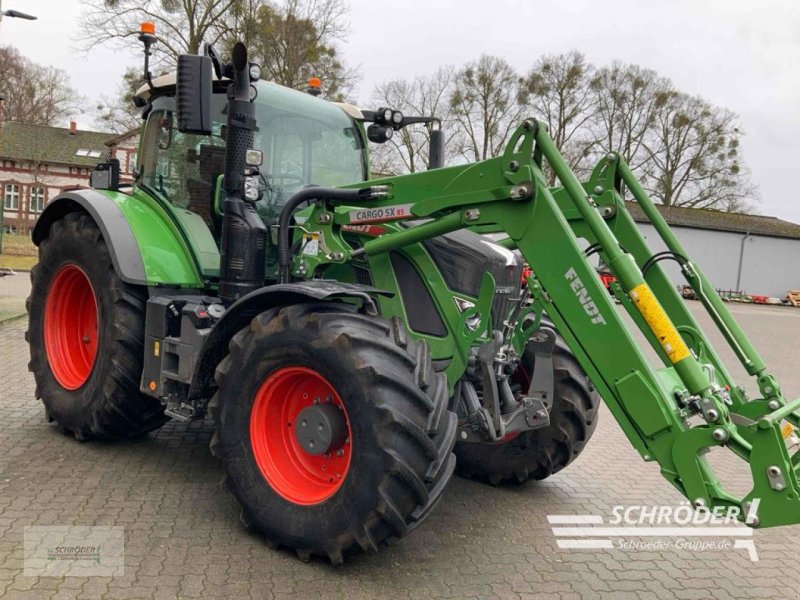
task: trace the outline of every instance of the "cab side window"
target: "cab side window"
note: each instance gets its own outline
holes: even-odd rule
[[[218,218],[215,212],[215,183],[224,171],[225,152],[221,123],[214,123],[214,132],[210,137],[178,132],[174,111],[160,110],[151,112],[144,134],[143,143],[146,159],[141,166],[141,183],[158,192],[176,208],[188,210],[201,216],[211,228],[216,228]]]

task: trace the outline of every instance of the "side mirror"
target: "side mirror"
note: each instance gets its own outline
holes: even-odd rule
[[[440,168],[444,166],[444,136],[441,128],[437,128],[430,131],[429,150],[428,170]]]
[[[208,135],[212,133],[211,105],[212,99],[212,61],[211,57],[185,54],[178,57],[176,91],[176,109],[179,132],[193,134]]]
[[[118,159],[112,159],[106,162],[100,163],[90,172],[90,187],[94,189],[113,190],[117,190],[121,187],[119,182],[120,174],[120,163]]]

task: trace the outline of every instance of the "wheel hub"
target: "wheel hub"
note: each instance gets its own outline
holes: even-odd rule
[[[294,431],[297,441],[304,450],[310,454],[317,455],[333,452],[341,448],[347,436],[347,424],[341,409],[330,403],[317,403],[304,408],[298,415]]]
[[[320,503],[334,495],[346,479],[353,451],[350,426],[347,410],[336,390],[319,372],[304,366],[287,366],[274,371],[261,385],[254,399],[250,420],[250,440],[256,464],[273,490],[285,499],[298,505],[312,505]]]

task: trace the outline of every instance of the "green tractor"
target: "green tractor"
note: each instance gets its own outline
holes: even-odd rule
[[[433,116],[409,116],[384,107],[370,112],[264,82],[239,43],[226,64],[213,53],[180,56],[176,75],[150,79],[136,97],[144,116],[135,184],[121,189],[117,162],[102,163],[92,174],[93,189],[64,193],[48,205],[32,234],[40,253],[28,306],[31,370],[48,419],[78,439],[118,439],[156,429],[169,419],[184,421],[212,416],[216,427],[210,449],[222,462],[228,487],[240,504],[244,523],[263,533],[270,545],[290,547],[303,559],[322,554],[335,563],[354,552],[371,551],[410,532],[432,511],[455,470],[494,483],[547,478],[576,459],[594,431],[601,397],[643,459],[658,462],[664,476],[699,509],[733,508],[753,527],[800,523],[800,494],[793,451],[798,401],[786,403],[778,385],[695,263],[686,254],[622,159],[607,154],[585,183],[578,182],[541,124],[530,118],[519,124],[502,156],[477,163],[443,168],[441,131]],[[429,171],[370,181],[368,142],[384,143],[395,131],[417,124],[432,128]],[[658,263],[673,259],[761,390],[753,400],[736,384]],[[743,498],[731,495],[718,483],[703,454],[722,445],[752,465],[753,490]],[[659,356],[659,365],[648,360],[593,268],[596,253],[616,278],[611,290]],[[669,248],[653,255],[624,206],[624,188],[637,200]],[[559,187],[547,187],[545,164],[558,176]],[[154,35],[144,32],[146,58]]]

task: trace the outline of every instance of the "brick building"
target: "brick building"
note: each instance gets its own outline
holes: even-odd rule
[[[138,130],[121,135],[98,132],[78,130],[75,122],[71,122],[69,128],[52,127],[14,122],[5,122],[0,125],[0,195],[3,205],[2,229],[7,233],[30,233],[38,216],[49,201],[65,190],[88,187],[90,172],[96,164],[110,158],[116,158],[120,160],[122,182],[130,182],[135,167],[138,142]]]

